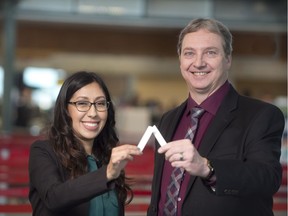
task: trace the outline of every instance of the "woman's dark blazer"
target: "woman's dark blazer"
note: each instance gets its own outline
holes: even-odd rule
[[[182,211],[182,216],[272,216],[273,195],[280,187],[282,175],[282,169],[279,160],[281,149],[281,139],[284,127],[284,120],[283,113],[275,106],[264,102],[239,95],[232,86],[207,130],[202,140],[199,148],[199,152],[203,157],[207,157],[213,164],[217,176],[216,191],[214,193],[208,185],[199,177],[191,176],[185,197],[183,202]],[[157,216],[158,204],[160,194],[162,171],[165,159],[163,155],[158,154],[155,150],[155,166],[152,187],[152,196],[150,205],[148,211],[148,216]],[[159,129],[166,141],[171,141],[180,119],[185,109],[187,101],[183,104],[163,115],[159,125]],[[160,147],[156,142],[156,148]]]
[[[111,185],[107,183],[106,174],[106,166],[103,166],[95,172],[91,172],[72,180],[68,180],[65,171],[61,165],[48,141],[37,141],[32,144],[30,152],[29,166],[30,188],[29,197],[33,210],[33,215],[38,216],[88,216],[89,204],[89,200],[95,196],[108,191]],[[119,204],[119,215],[124,216],[124,207]]]

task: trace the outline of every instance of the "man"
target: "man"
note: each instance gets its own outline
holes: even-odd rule
[[[155,167],[152,185],[152,194],[151,201],[148,211],[148,216],[176,215],[209,216],[273,216],[273,195],[278,189],[281,183],[282,171],[279,161],[281,145],[281,138],[284,128],[284,118],[282,113],[276,106],[257,100],[239,95],[227,79],[232,59],[232,36],[228,29],[221,23],[212,19],[194,19],[180,33],[178,45],[178,51],[181,73],[188,87],[189,95],[186,101],[176,108],[164,114],[161,119],[158,127],[163,136],[168,143],[161,147],[156,143]],[[191,123],[191,110],[196,107],[204,109],[204,113]],[[187,131],[191,124],[194,137],[186,136]],[[194,129],[197,125],[194,121],[198,121],[197,134]],[[175,169],[182,172],[175,174]],[[176,179],[181,179],[177,184]]]

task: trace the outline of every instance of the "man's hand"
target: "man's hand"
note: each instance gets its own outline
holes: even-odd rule
[[[172,167],[178,167],[182,168],[191,175],[199,176],[200,177],[204,178],[208,175],[210,170],[208,166],[207,165],[207,159],[201,156],[196,149],[189,139],[181,139],[183,140],[179,140],[170,142],[163,146],[158,149],[158,153],[163,154],[165,154],[165,158],[170,162]]]

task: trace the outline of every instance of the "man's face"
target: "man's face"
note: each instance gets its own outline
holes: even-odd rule
[[[210,32],[204,29],[195,32],[189,33],[183,38],[181,55],[179,56],[181,73],[187,84],[190,93],[193,98],[206,98],[218,89],[228,78],[228,71],[231,65],[231,56],[226,57],[224,52],[222,39],[219,35]]]

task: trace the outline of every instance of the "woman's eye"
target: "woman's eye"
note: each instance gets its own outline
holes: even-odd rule
[[[81,101],[76,103],[80,106],[88,106],[89,104],[89,102]]]
[[[106,106],[106,102],[105,101],[101,101],[96,103],[98,104],[96,105],[101,106]]]

